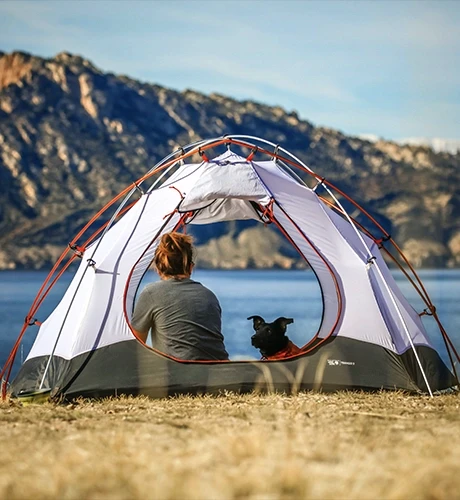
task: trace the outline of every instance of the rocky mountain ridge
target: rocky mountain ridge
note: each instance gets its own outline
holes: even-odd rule
[[[398,144],[385,141],[371,142],[302,120],[295,112],[250,101],[239,101],[217,94],[206,95],[190,90],[180,92],[120,75],[104,72],[82,57],[63,52],[53,58],[45,59],[20,52],[0,53],[0,269],[48,267],[84,222],[108,200],[172,150],[199,139],[234,133],[258,136],[282,145],[353,197],[380,219],[416,266],[460,266],[460,154],[436,153],[428,147]],[[270,235],[270,252],[261,260],[256,258],[254,247],[247,242],[267,238],[260,228],[246,227],[238,223],[225,223],[197,231],[201,265],[208,267],[296,267],[299,262],[277,234]]]

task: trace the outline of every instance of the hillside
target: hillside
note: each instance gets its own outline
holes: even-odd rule
[[[206,95],[190,90],[180,92],[120,75],[104,72],[82,57],[65,53],[46,59],[19,52],[8,54],[0,52],[0,269],[37,268],[50,265],[83,223],[107,200],[138,177],[173,149],[199,139],[234,133],[259,136],[284,146],[318,172],[346,191],[380,218],[416,266],[460,266],[460,154],[438,153],[427,147],[405,146],[383,141],[372,143],[328,128],[318,127],[302,119],[294,112],[249,101],[239,101],[217,94]],[[253,258],[258,244],[244,244],[265,236],[256,228],[230,223],[197,232],[200,247],[200,264],[208,267],[246,267],[255,265],[289,267],[297,265],[296,259],[278,235],[270,236],[271,250],[259,265]]]

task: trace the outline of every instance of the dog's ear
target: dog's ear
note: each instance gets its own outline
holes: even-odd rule
[[[262,317],[255,315],[257,316],[251,316],[246,319],[250,320],[253,319],[253,326],[254,330],[257,330],[261,325],[265,323],[265,321]]]
[[[286,332],[287,325],[292,323],[295,321],[291,318],[279,317],[274,322],[274,324],[278,327],[279,327],[283,334]]]

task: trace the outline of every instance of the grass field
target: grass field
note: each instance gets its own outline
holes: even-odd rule
[[[13,401],[0,403],[1,438],[0,479],[0,498],[119,499],[273,499],[454,499],[460,497],[460,395],[453,394],[434,397],[410,396],[398,392],[364,393],[342,392],[334,394],[302,393],[294,396],[226,394],[218,397],[183,397],[155,400],[138,397],[105,400],[100,402],[80,401],[67,406],[49,404],[21,406]]]

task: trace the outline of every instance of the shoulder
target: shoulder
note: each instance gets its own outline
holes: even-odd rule
[[[192,285],[203,290],[203,291],[207,291],[212,293],[211,290],[210,290],[201,283],[192,279],[189,279],[188,282]]]
[[[160,281],[156,281],[158,282],[150,283],[144,287],[141,291],[142,296],[143,295],[154,295],[160,290],[164,288],[164,283],[166,282]]]
[[[194,286],[195,287],[197,292],[203,294],[201,295],[206,296],[214,298],[217,300],[217,298],[213,291],[208,288],[199,282],[192,280],[190,280],[191,284],[192,282]]]

